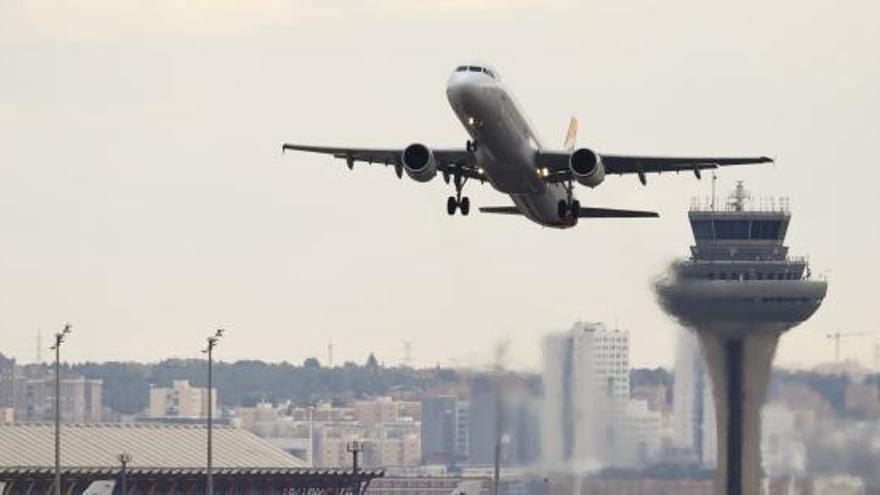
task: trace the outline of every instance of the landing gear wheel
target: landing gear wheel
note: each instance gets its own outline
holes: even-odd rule
[[[578,218],[580,210],[580,204],[578,200],[573,200],[570,207],[571,216],[574,218]]]
[[[472,153],[476,152],[478,147],[477,143],[476,141],[468,140],[466,143],[466,148],[467,152]]]
[[[560,219],[565,219],[566,215],[568,212],[568,205],[566,201],[564,200],[559,200],[557,210],[558,215]]]
[[[451,216],[455,214],[456,209],[458,205],[458,203],[455,197],[453,196],[449,196],[447,202],[447,213]]]
[[[452,177],[452,181],[455,187],[455,196],[449,196],[447,203],[447,211],[449,215],[454,215],[457,208],[463,216],[467,216],[469,214],[470,206],[469,197],[462,197],[462,190],[468,178],[453,170]],[[468,147],[470,148],[472,142],[468,140]]]

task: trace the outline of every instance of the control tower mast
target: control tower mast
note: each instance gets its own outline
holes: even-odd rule
[[[761,466],[760,449],[760,410],[765,398],[773,356],[781,334],[809,318],[819,307],[827,291],[826,281],[812,279],[806,260],[789,256],[784,241],[791,216],[785,201],[780,202],[781,208],[751,208],[749,194],[740,182],[729,197],[724,210],[708,209],[695,207],[688,214],[695,241],[690,258],[676,261],[655,287],[660,305],[687,328],[697,333],[710,370],[716,414],[718,468],[716,474],[716,493],[720,495],[759,495]]]

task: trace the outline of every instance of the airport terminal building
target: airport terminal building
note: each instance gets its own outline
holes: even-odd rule
[[[122,495],[120,453],[130,455],[125,471],[127,495],[198,495],[206,492],[206,427],[202,425],[114,424],[77,424],[63,426],[61,432],[62,494],[81,495],[88,490],[91,495],[96,486],[103,486],[105,494]],[[300,460],[247,431],[227,426],[213,428],[213,481],[215,494],[231,495],[307,494],[311,495],[363,493],[372,479],[382,476],[382,471],[367,471],[309,468]],[[54,493],[54,426],[49,424],[0,425],[0,495],[40,495]]]

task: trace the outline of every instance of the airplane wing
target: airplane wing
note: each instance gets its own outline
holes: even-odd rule
[[[402,154],[404,149],[357,148],[327,147],[284,143],[281,151],[293,150],[331,155],[336,158],[345,160],[350,170],[356,162],[375,163],[393,166],[398,177],[402,177],[403,171]],[[474,162],[470,153],[463,149],[431,149],[438,164],[438,170],[445,174],[459,174],[465,177],[480,180],[486,180]]]
[[[601,159],[607,174],[638,174],[641,181],[645,183],[645,174],[652,173],[692,171],[699,177],[701,170],[718,168],[723,166],[766,163],[774,161],[768,157],[666,157],[601,154]],[[549,182],[563,182],[571,180],[572,176],[569,165],[570,152],[544,151],[539,151],[536,160],[539,167],[545,167],[550,171],[545,180]]]

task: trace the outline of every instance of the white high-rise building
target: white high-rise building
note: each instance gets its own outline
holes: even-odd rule
[[[711,394],[710,379],[704,358],[701,353],[696,334],[680,330],[676,350],[675,377],[673,401],[674,424],[676,447],[692,453],[694,461],[706,467],[713,467],[716,463],[716,433],[714,403]]]
[[[631,404],[629,377],[629,335],[627,331],[610,330],[600,323],[578,323],[568,332],[546,336],[543,345],[543,361],[544,409],[542,444],[543,461],[552,467],[574,464],[579,466],[630,465],[638,463],[655,454],[658,447],[659,414]],[[644,454],[634,453],[635,446],[639,446]]]

